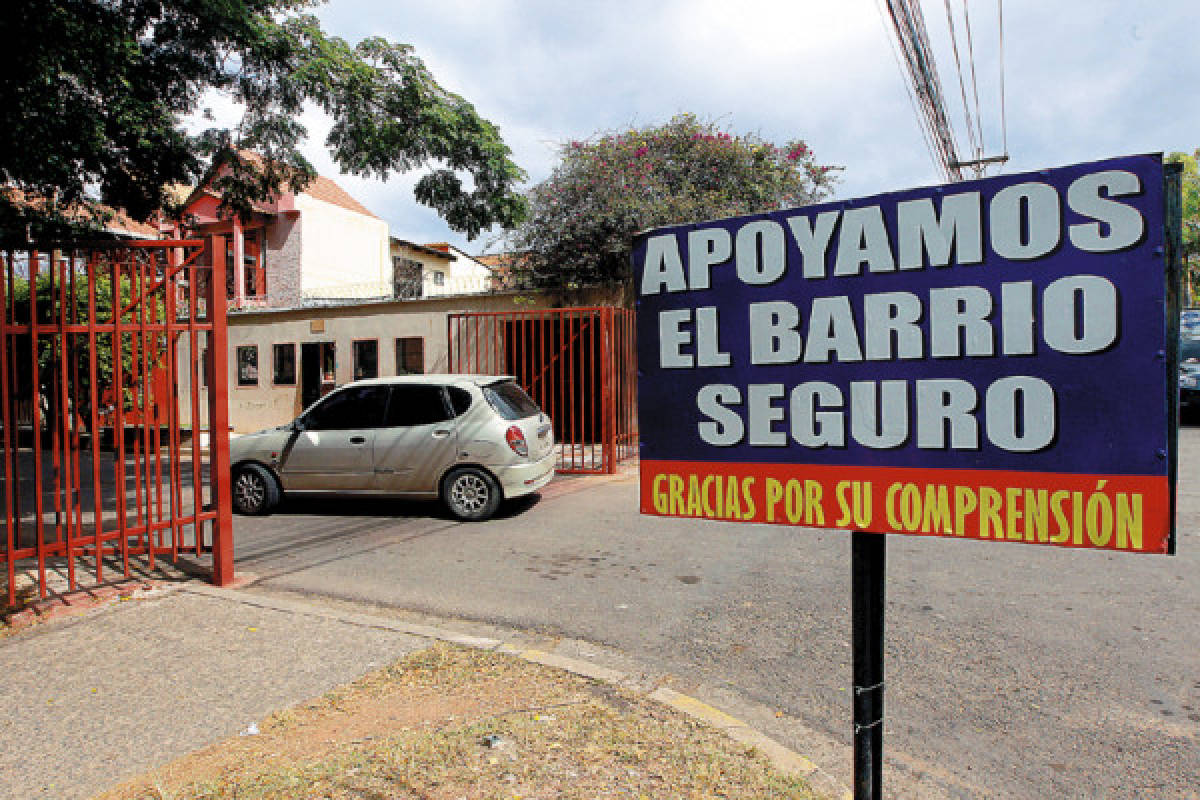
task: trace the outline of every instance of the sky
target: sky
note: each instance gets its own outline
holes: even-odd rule
[[[716,121],[728,132],[753,133],[778,143],[801,137],[819,162],[844,167],[836,198],[847,198],[943,182],[925,143],[880,11],[882,0],[662,0],[658,2],[505,0],[331,0],[316,10],[326,30],[353,43],[372,35],[412,45],[443,86],[465,97],[498,128],[532,186],[551,174],[560,144],[615,129],[661,123],[684,111]],[[971,40],[985,155],[999,155],[1006,144],[1011,161],[988,174],[1020,172],[1114,156],[1200,148],[1200,48],[1196,44],[1200,7],[1195,0],[1011,0],[1003,3],[1003,48],[999,37],[998,1],[951,0],[969,105],[975,107],[963,17],[964,1],[971,18]],[[304,115],[311,136],[304,151],[313,164],[389,223],[391,235],[420,242],[449,241],[469,253],[499,250],[498,231],[468,241],[411,196],[417,173],[381,181],[340,174],[322,144],[329,123],[316,111]],[[923,0],[925,20],[961,153],[967,149],[959,80],[943,0]],[[1004,121],[1001,127],[1001,52],[1003,57]]]

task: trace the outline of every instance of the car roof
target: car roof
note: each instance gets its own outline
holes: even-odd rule
[[[346,384],[344,386],[411,384],[428,385],[442,385],[464,383],[473,383],[479,386],[487,386],[506,381],[515,381],[515,377],[510,375],[485,375],[454,373],[433,373],[396,376],[388,376],[361,380]]]

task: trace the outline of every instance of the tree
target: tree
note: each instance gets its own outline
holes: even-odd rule
[[[317,0],[5,0],[0,11],[0,40],[10,43],[0,51],[0,107],[4,108],[0,144],[0,238],[64,236],[103,220],[97,199],[140,220],[169,205],[169,185],[195,183],[204,173],[206,160],[225,151],[253,150],[263,159],[231,159],[232,170],[218,185],[226,210],[244,214],[283,185],[298,191],[316,175],[298,148],[308,133],[298,119],[305,103],[313,103],[335,119],[326,143],[342,170],[381,178],[422,167],[415,198],[438,211],[452,228],[473,237],[493,224],[512,225],[524,215],[524,201],[514,188],[524,177],[493,124],[480,117],[469,102],[441,87],[409,46],[372,37],[354,46],[323,32],[314,16],[303,13]],[[198,112],[210,89],[241,103],[242,115],[236,126],[189,134],[183,119]]]
[[[1193,291],[1200,283],[1200,165],[1200,148],[1192,154],[1173,152],[1166,157],[1166,162],[1182,164],[1182,210],[1183,228],[1182,232],[1185,294],[1183,301],[1185,305],[1191,305],[1193,301]]]
[[[62,337],[37,336],[38,377],[35,382],[31,361],[33,341],[29,333],[12,335],[12,379],[17,386],[37,386],[37,396],[45,401],[47,411],[42,421],[48,431],[58,427],[62,385],[60,369],[68,371],[67,386],[71,387],[70,404],[85,427],[89,425],[92,406],[90,365],[92,342],[90,336],[72,335],[66,337],[66,358],[64,363]],[[13,323],[27,326],[36,309],[36,321],[43,325],[54,325],[60,317],[69,322],[86,318],[89,306],[89,282],[85,279],[63,284],[63,276],[40,271],[35,284],[36,302],[31,303],[29,280],[16,274],[12,285],[11,310]],[[131,381],[142,369],[140,353],[144,351],[150,368],[160,367],[168,342],[162,334],[151,334],[143,340],[136,332],[126,332],[120,342],[122,372],[124,376],[123,403],[126,411],[134,409],[136,392],[147,392],[147,381]],[[96,333],[96,390],[104,404],[103,392],[114,383],[113,333]],[[108,269],[98,269],[93,276],[95,320],[102,323],[114,321],[113,276]],[[137,324],[139,305],[133,304],[134,286],[129,275],[122,275],[119,282],[119,308],[124,309],[120,322],[129,326]],[[162,320],[166,310],[165,299],[152,293],[143,300],[148,320],[153,322]]]
[[[663,225],[768,211],[815,202],[829,194],[838,168],[818,164],[803,140],[793,140],[780,147],[755,135],[733,135],[692,115],[681,115],[662,125],[601,134],[587,141],[573,141],[560,147],[561,161],[549,178],[529,191],[530,216],[509,235],[508,248],[519,255],[512,266],[529,284],[562,288],[598,284],[630,284],[629,260],[633,235],[640,230]]]

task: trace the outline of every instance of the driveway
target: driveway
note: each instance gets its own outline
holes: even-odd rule
[[[780,711],[754,720],[765,730],[849,782],[850,682],[849,612],[850,538],[841,532],[650,518],[638,515],[634,475],[614,479],[577,479],[555,484],[538,500],[519,503],[488,524],[453,523],[435,504],[382,502],[292,504],[266,519],[237,518],[238,570],[257,574],[263,589],[295,591],[573,637],[608,645],[719,700],[747,701]],[[888,558],[886,781],[892,797],[1198,797],[1200,766],[1200,509],[1200,428],[1188,427],[1181,432],[1179,555],[1172,558],[1073,551],[1013,544],[891,537]]]

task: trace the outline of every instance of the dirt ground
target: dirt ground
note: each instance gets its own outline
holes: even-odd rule
[[[233,737],[164,766],[100,795],[101,800],[197,800],[201,798],[420,798],[424,800],[580,800],[596,798],[816,798],[801,779],[777,773],[760,754],[679,713],[620,689],[504,655],[438,644],[309,702],[275,714],[258,724],[259,732]]]

